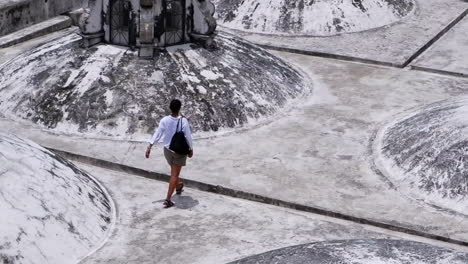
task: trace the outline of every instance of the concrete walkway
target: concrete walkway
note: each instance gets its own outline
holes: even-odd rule
[[[52,33],[58,31],[68,28],[72,25],[72,21],[70,17],[66,16],[58,16],[53,18],[20,30],[11,34],[0,37],[0,48],[4,48],[12,46],[19,43]]]
[[[22,53],[30,50],[43,44],[69,34],[69,33],[74,32],[78,33],[78,27],[71,27],[65,29],[32,39],[7,48],[0,48],[0,67],[4,63],[12,59],[16,56]]]
[[[77,165],[101,181],[109,190],[117,207],[119,217],[112,235],[102,248],[80,262],[81,264],[118,263],[198,263],[202,264],[217,263],[225,263],[270,250],[312,242],[335,240],[360,239],[400,239],[424,242],[443,247],[447,245],[389,231],[307,213],[221,196],[186,188],[183,194],[174,198],[177,208],[163,209],[161,200],[167,189],[167,184],[127,174],[103,169],[78,163]]]
[[[468,78],[468,33],[468,18],[465,18],[451,30],[413,64],[414,68],[437,72],[450,73],[463,76]]]

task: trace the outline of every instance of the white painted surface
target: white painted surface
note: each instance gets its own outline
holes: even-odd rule
[[[248,40],[258,44],[269,45],[277,47],[339,55],[389,63],[396,65],[402,65],[416,52],[428,42],[458,16],[464,12],[468,7],[468,2],[457,0],[448,0],[444,1],[436,0],[416,0],[417,6],[414,13],[391,25],[372,30],[365,31],[349,34],[343,34],[326,37],[308,37],[272,36],[236,31],[234,33]],[[228,30],[228,27],[221,27],[222,30]]]
[[[115,211],[114,206],[107,193],[99,183],[89,176],[78,171],[76,167],[59,159],[51,152],[28,140],[24,140],[13,135],[0,133],[0,216],[0,260],[5,263],[75,263],[101,244],[107,237],[112,227]]]
[[[420,57],[413,64],[413,65],[431,69],[446,71],[468,75],[468,17],[467,16],[438,41],[432,46]]]
[[[314,96],[296,101],[295,105],[266,123],[240,130],[194,139],[194,158],[188,161],[188,166],[182,171],[182,177],[302,204],[319,207],[352,215],[409,227],[431,233],[468,241],[466,233],[468,222],[464,216],[443,210],[437,210],[425,203],[411,198],[389,186],[385,179],[373,170],[370,141],[386,119],[407,109],[462,94],[466,91],[467,80],[399,69],[373,66],[285,53],[276,53],[307,72],[314,81]],[[158,172],[169,173],[169,169],[163,157],[160,145],[154,146],[150,161],[143,157],[148,143],[93,139],[80,136],[52,134],[32,125],[23,125],[6,120],[0,120],[0,130],[13,132],[27,135],[48,146]]]
[[[468,97],[460,96],[403,112],[392,118],[378,132],[373,145],[376,162],[379,168],[390,181],[403,193],[407,196],[442,208],[446,208],[468,216],[468,201],[466,173],[467,168],[465,159],[466,153],[465,144],[468,140]],[[399,149],[398,153],[393,153],[390,149]],[[403,129],[404,133],[397,133]]]
[[[413,4],[412,0],[406,0],[394,1],[396,4],[407,7],[402,9],[410,9],[402,11],[398,7],[383,0],[352,1],[334,0],[296,1],[272,0],[268,1],[260,0],[243,0],[237,9],[235,4],[229,1],[221,0],[214,0],[215,4],[219,8],[225,8],[233,11],[224,17],[217,15],[220,23],[224,26],[235,29],[256,33],[290,35],[328,36],[343,33],[355,32],[382,27],[398,21],[413,10],[412,6]]]
[[[79,167],[97,176],[110,190],[120,209],[119,221],[115,232],[103,248],[83,261],[82,264],[125,263],[168,263],[212,264],[225,263],[254,254],[289,246],[326,240],[385,238],[415,240],[441,246],[447,245],[407,235],[323,216],[247,201],[186,188],[182,195],[173,197],[176,207],[164,210],[161,205],[167,189],[167,183],[151,180],[120,172],[112,171],[78,163]],[[362,257],[358,252],[349,255],[347,259],[359,262]],[[400,264],[398,259],[399,255],[395,253],[395,264]]]

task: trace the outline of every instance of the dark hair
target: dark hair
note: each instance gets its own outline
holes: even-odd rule
[[[176,99],[174,99],[170,102],[170,106],[169,107],[173,114],[174,113],[179,113],[182,104],[180,100]]]

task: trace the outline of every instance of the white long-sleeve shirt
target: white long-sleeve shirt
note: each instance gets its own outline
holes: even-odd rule
[[[167,116],[160,120],[159,126],[156,130],[152,137],[149,141],[150,144],[154,144],[155,142],[159,142],[160,139],[163,138],[163,142],[165,147],[169,149],[172,138],[176,132],[176,130],[180,131],[181,130],[180,126],[177,128],[178,123],[181,117]],[[188,120],[184,116],[181,122],[182,124],[182,130],[184,133],[188,143],[191,149],[193,149],[192,138],[191,132]]]

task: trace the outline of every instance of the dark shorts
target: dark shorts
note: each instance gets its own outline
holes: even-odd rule
[[[167,161],[170,166],[175,165],[181,166],[185,166],[186,165],[187,155],[181,155],[174,152],[164,147],[164,155]]]

